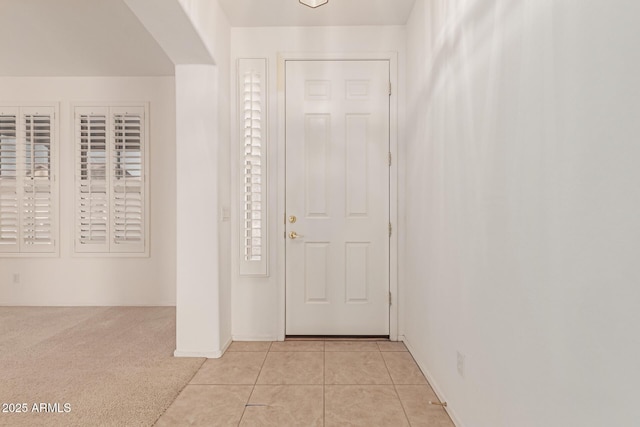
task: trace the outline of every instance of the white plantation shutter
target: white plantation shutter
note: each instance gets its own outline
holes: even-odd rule
[[[116,252],[144,252],[145,233],[144,178],[144,108],[135,109],[129,108],[127,109],[112,109],[112,180],[112,223],[113,243],[111,249]]]
[[[108,114],[108,108],[97,108],[92,109],[76,109],[75,123],[76,141],[76,252],[103,252],[109,249],[109,191],[107,178],[108,162],[107,120]]]
[[[241,145],[241,159],[242,183],[240,196],[242,201],[240,224],[240,275],[267,275],[266,201],[266,59],[240,59],[238,63],[239,108]]]
[[[23,130],[23,153],[22,160],[24,164],[20,178],[22,186],[21,227],[22,234],[21,243],[23,252],[52,252],[54,245],[54,205],[52,159],[53,110],[46,111],[41,109],[23,109],[21,125]]]
[[[17,252],[19,249],[19,220],[17,174],[17,127],[18,109],[10,109],[4,108],[0,115],[0,252]]]
[[[145,107],[75,107],[76,133],[76,252],[85,253],[145,253],[147,249],[146,188],[145,170],[146,166],[146,138]]]
[[[0,252],[27,253],[53,253],[56,249],[56,224],[57,206],[54,169],[55,117],[53,107],[18,107],[12,108],[0,107]]]

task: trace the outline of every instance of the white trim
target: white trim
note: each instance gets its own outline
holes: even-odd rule
[[[111,304],[110,305],[92,302],[88,303],[82,303],[72,304],[65,302],[41,304],[43,303],[29,303],[19,302],[17,303],[2,303],[1,306],[4,307],[58,307],[56,308],[65,307],[82,307],[103,308],[126,307],[142,307],[146,308],[161,307],[176,307],[175,303],[165,303],[161,302],[157,303],[129,303],[125,304],[123,303]]]
[[[244,335],[233,335],[232,338],[233,341],[242,341],[261,342],[265,342],[270,341],[268,342],[279,341],[284,341],[284,336],[283,339],[278,339],[278,337],[272,336],[266,336]]]
[[[398,209],[399,192],[398,179],[398,162],[399,164],[398,135],[399,130],[398,123],[398,97],[399,91],[398,66],[398,53],[392,53],[389,58],[390,70],[390,79],[392,88],[390,98],[390,108],[389,112],[390,116],[389,128],[390,136],[390,149],[392,157],[392,161],[390,169],[389,186],[390,184],[389,195],[390,208],[389,215],[393,228],[390,240],[389,254],[390,258],[389,270],[390,280],[389,286],[392,297],[392,303],[390,309],[390,322],[389,337],[391,341],[396,341],[398,337],[399,327],[399,315],[398,268],[398,232],[399,228]]]
[[[215,359],[222,357],[224,351],[189,351],[175,350],[173,355],[176,357],[204,358]]]
[[[413,347],[404,335],[403,335],[398,338],[403,342],[418,365],[440,402],[449,402],[433,376],[424,364],[419,359],[415,357]],[[447,413],[456,427],[466,427],[458,416],[453,407],[448,404],[447,406],[443,408]]]
[[[174,349],[174,357],[183,357],[202,358],[217,359],[222,357],[232,343],[233,341],[230,337],[220,350],[214,351],[205,351],[183,350]]]
[[[224,345],[223,345],[221,349],[221,353],[224,354],[233,342],[233,338],[231,337],[229,338],[228,338]]]
[[[151,110],[149,101],[133,102],[73,102],[69,104],[70,136],[73,143],[71,151],[74,177],[73,222],[73,240],[71,256],[79,258],[92,258],[96,257],[107,258],[149,258],[151,245],[151,217],[150,210],[151,206],[150,195],[151,186],[150,182],[151,170],[150,164],[151,138],[150,132]],[[103,251],[78,251],[76,235],[77,217],[77,190],[78,180],[76,166],[77,147],[76,130],[76,111],[89,109],[93,108],[106,111],[107,125],[109,129],[113,114],[112,111],[116,111],[129,108],[142,109],[144,116],[143,164],[144,168],[143,186],[144,196],[144,242],[142,251],[133,252],[119,251],[107,248]],[[111,140],[106,142],[110,146]],[[110,201],[114,199],[110,196]]]
[[[236,150],[238,157],[232,156],[232,161],[236,162],[237,173],[231,175],[235,177],[234,188],[238,214],[237,223],[237,252],[233,252],[238,258],[238,271],[240,276],[253,277],[269,277],[270,252],[269,247],[270,236],[269,223],[269,187],[270,183],[269,176],[269,119],[269,75],[267,58],[238,58],[236,62],[236,119],[237,133],[232,140],[232,150]],[[245,220],[245,178],[244,165],[241,165],[245,157],[244,152],[245,148],[244,133],[244,96],[243,87],[244,83],[243,74],[250,69],[256,69],[262,77],[260,89],[261,97],[260,101],[262,115],[260,120],[261,130],[261,196],[261,259],[257,261],[250,261],[245,259],[245,247],[244,243]]]
[[[277,104],[277,147],[278,155],[273,166],[278,171],[277,182],[277,209],[276,218],[285,218],[285,172],[283,166],[285,162],[285,62],[291,60],[388,60],[390,65],[389,76],[393,88],[390,98],[389,113],[390,149],[393,160],[390,170],[390,189],[389,193],[390,213],[390,219],[393,225],[393,232],[390,240],[389,251],[390,258],[389,271],[389,287],[392,299],[392,304],[389,309],[389,338],[393,341],[398,340],[398,232],[398,88],[398,52],[360,53],[344,53],[316,52],[312,53],[296,52],[279,52],[277,56],[277,74],[276,78]],[[277,262],[275,275],[277,280],[278,298],[278,335],[277,340],[283,341],[286,333],[285,326],[286,299],[285,278],[286,274],[285,263],[285,240],[277,237]],[[276,236],[284,236],[286,230],[284,221],[278,220]]]

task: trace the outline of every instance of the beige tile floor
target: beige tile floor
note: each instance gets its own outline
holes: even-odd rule
[[[366,341],[327,341],[234,342],[221,359],[208,359],[155,425],[160,426],[196,425],[201,426],[381,426],[385,427],[410,426],[454,427],[443,408],[427,403],[438,399],[405,346],[400,342]]]

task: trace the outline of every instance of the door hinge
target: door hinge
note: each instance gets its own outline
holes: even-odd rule
[[[392,295],[390,291],[388,295],[389,306],[393,305],[392,304]]]
[[[390,151],[388,154],[388,165],[391,166],[392,166],[392,154]]]
[[[393,95],[392,94],[392,84],[393,83],[389,82],[389,96]]]
[[[389,224],[389,228],[388,226],[389,232],[389,237],[391,237],[392,233],[392,225],[390,221]]]

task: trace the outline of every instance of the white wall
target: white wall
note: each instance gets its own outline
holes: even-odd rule
[[[178,148],[178,210],[177,347],[176,356],[196,356],[219,357],[230,343],[231,337],[230,219],[222,214],[230,210],[230,182],[229,135],[230,27],[217,2],[204,0],[179,0],[182,6],[215,62],[215,66],[198,64],[176,66]],[[188,204],[194,197],[198,197],[197,210]]]
[[[498,1],[417,0],[408,27],[408,135],[406,151],[406,239],[404,263],[404,334],[413,353],[460,426],[573,426],[636,425],[640,350],[637,326],[640,322],[640,262],[640,194],[638,92],[640,86],[639,3],[620,0],[600,2],[540,0]],[[456,370],[457,350],[466,355],[464,378]]]
[[[277,340],[283,332],[284,306],[282,259],[283,252],[282,239],[277,236],[277,227],[279,216],[279,193],[278,182],[280,171],[278,147],[280,135],[277,130],[281,119],[278,115],[278,84],[279,80],[278,53],[327,53],[331,54],[352,53],[397,52],[399,73],[404,76],[405,29],[399,26],[379,27],[289,27],[231,28],[232,81],[231,85],[232,105],[232,157],[235,165],[240,147],[237,137],[237,125],[235,120],[236,62],[237,58],[268,58],[268,110],[269,182],[268,187],[269,209],[269,277],[263,278],[240,277],[238,262],[239,247],[237,214],[240,204],[234,196],[232,230],[232,251],[233,255],[232,274],[233,283],[232,312],[233,337],[237,340]],[[398,89],[399,119],[402,119],[404,100],[404,81]],[[238,170],[234,167],[232,176],[238,181]],[[234,195],[237,190],[234,186]]]
[[[216,108],[217,80],[216,67],[209,65],[180,65],[176,67],[177,151],[177,207],[177,343],[176,356],[196,356],[219,357],[221,352],[219,313],[219,281],[218,220],[216,214],[218,207],[216,192],[218,181],[216,164],[218,154]]]
[[[175,305],[175,220],[176,205],[175,184],[175,99],[173,77],[34,77],[22,78],[2,77],[0,81],[1,103],[26,103],[59,102],[59,140],[60,256],[55,258],[0,258],[0,305]],[[78,257],[73,255],[74,235],[74,204],[75,200],[74,177],[73,113],[69,106],[75,102],[149,102],[150,135],[149,139],[150,161],[150,258],[98,257]],[[13,274],[20,274],[20,284],[13,284]]]

